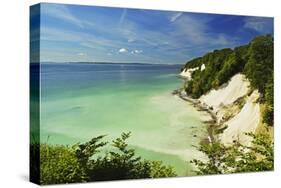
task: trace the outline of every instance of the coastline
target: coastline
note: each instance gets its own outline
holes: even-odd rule
[[[210,115],[211,120],[205,121],[202,122],[208,126],[208,137],[205,139],[201,141],[203,142],[207,142],[211,143],[211,142],[215,141],[215,129],[218,124],[218,118],[214,112],[212,111],[211,107],[210,107],[205,104],[201,103],[201,101],[197,99],[194,99],[186,95],[186,94],[179,90],[174,90],[172,93],[172,94],[189,103],[198,111],[205,112]]]
[[[227,83],[216,89],[212,90],[198,99],[194,99],[185,93],[182,88],[175,90],[173,93],[183,100],[188,102],[192,104],[198,111],[204,111],[208,113],[211,117],[212,121],[205,122],[208,126],[209,142],[215,141],[216,139],[220,141],[225,144],[232,144],[234,140],[238,140],[245,145],[249,145],[251,143],[251,139],[244,133],[255,132],[260,124],[261,114],[260,108],[260,104],[258,101],[260,94],[257,90],[251,90],[249,87],[250,84],[243,74],[239,73],[231,78]],[[245,127],[244,122],[248,122]],[[180,78],[186,80],[185,78],[179,77]]]

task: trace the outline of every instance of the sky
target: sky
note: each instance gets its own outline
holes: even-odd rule
[[[128,63],[155,63],[182,64],[193,58],[200,56],[215,49],[230,48],[248,43],[253,38],[258,35],[273,33],[273,18],[209,14],[137,9],[115,8],[88,6],[53,4],[42,3],[41,5],[40,30],[40,62],[105,62]],[[31,29],[31,33],[39,30],[34,26]]]

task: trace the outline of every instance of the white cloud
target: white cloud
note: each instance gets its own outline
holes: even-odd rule
[[[120,48],[122,49],[119,49],[119,53],[127,53],[128,51],[128,50],[124,48]]]
[[[139,54],[143,52],[142,50],[134,50],[130,52],[133,54]]]
[[[76,55],[80,56],[85,56],[86,54],[81,52]]]
[[[177,19],[184,13],[180,12],[175,14],[170,18],[170,22],[173,22],[177,20]]]
[[[127,42],[131,43],[135,41],[135,39],[131,38],[127,40],[129,41]]]
[[[219,33],[213,33],[209,32],[208,23],[211,18],[202,17],[198,17],[180,12],[176,12],[162,15],[166,17],[168,24],[161,32],[153,29],[141,28],[138,23],[131,19],[128,15],[129,11],[123,9],[114,21],[114,23],[103,24],[94,20],[95,16],[88,17],[90,19],[83,19],[72,13],[70,9],[62,5],[53,6],[51,11],[45,12],[50,16],[64,22],[70,23],[78,27],[84,27],[103,34],[101,35],[78,29],[72,30],[65,28],[45,26],[42,30],[41,37],[43,44],[48,44],[44,41],[53,42],[69,42],[77,44],[80,49],[86,47],[85,51],[88,56],[78,56],[76,52],[68,53],[69,57],[75,56],[77,59],[94,57],[100,60],[106,59],[117,61],[129,60],[134,61],[138,60],[142,61],[151,61],[158,60],[162,58],[168,61],[171,59],[178,59],[184,61],[197,49],[197,54],[210,49],[228,46],[233,41],[233,37]],[[114,20],[105,16],[103,19]],[[141,49],[145,50],[144,54]],[[126,56],[119,54],[127,54]]]
[[[272,18],[250,17],[245,19],[244,27],[247,28],[252,29],[260,33],[264,33],[269,32],[272,30],[272,22],[271,22],[268,20]]]

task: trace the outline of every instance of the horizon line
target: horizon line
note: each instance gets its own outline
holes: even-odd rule
[[[94,62],[88,61],[82,61],[70,62],[64,61],[64,62],[48,61],[44,61],[40,62],[30,62],[30,64],[39,63],[51,63],[58,64],[62,63],[69,64],[80,64],[78,63],[83,64],[83,63],[86,64],[143,64],[158,65],[156,64],[161,65],[183,65],[187,62],[180,64],[182,63],[148,63],[132,62],[113,62],[103,61],[105,62],[101,61]]]

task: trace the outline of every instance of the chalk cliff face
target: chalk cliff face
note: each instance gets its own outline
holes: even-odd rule
[[[199,98],[199,101],[213,109],[216,114],[218,119],[218,123],[223,127],[228,127],[218,136],[222,143],[227,144],[231,144],[234,140],[238,140],[242,143],[249,144],[251,139],[243,133],[251,132],[255,131],[260,121],[260,104],[256,102],[260,95],[256,89],[250,96],[246,96],[250,91],[250,83],[243,74],[238,73],[231,78],[229,82],[225,84],[216,90],[214,89]],[[236,105],[235,102],[242,98],[245,102],[241,108],[235,108]],[[226,121],[227,116],[229,119]]]
[[[215,110],[215,111],[219,110],[220,106],[224,106],[230,104],[231,104],[239,98],[245,95],[249,92],[249,88],[250,84],[248,80],[246,79],[244,75],[239,73],[235,75],[231,78],[229,82],[223,85],[218,89],[216,90],[214,89],[210,91],[210,92],[206,94],[201,96],[199,100],[205,103],[209,106],[212,106]]]
[[[202,105],[206,106],[210,109],[216,114],[218,123],[220,127],[225,127],[224,131],[218,135],[218,139],[225,144],[232,144],[234,140],[238,140],[242,143],[246,145],[250,144],[251,140],[245,133],[254,132],[258,126],[261,120],[260,105],[257,101],[260,96],[259,92],[255,89],[249,96],[250,90],[250,83],[248,79],[243,74],[239,73],[232,77],[229,81],[221,86],[217,89],[213,89],[207,93],[203,95],[198,99]],[[192,79],[191,77],[188,79]]]
[[[232,143],[235,139],[245,144],[251,142],[245,134],[251,132],[255,133],[258,125],[265,126],[263,125],[273,126],[274,122],[273,87],[274,89],[273,78],[273,38],[270,34],[256,37],[247,44],[232,49],[228,48],[215,50],[204,55],[193,59],[186,63],[183,70],[180,75],[186,78],[182,93],[183,92],[189,97],[200,102],[204,109],[210,110],[212,117],[216,117],[216,122],[219,128],[217,137],[225,144]],[[259,110],[262,104],[263,111]]]
[[[180,76],[184,77],[185,79],[190,80],[192,76],[191,77],[192,73],[193,72],[200,69],[200,71],[206,70],[205,69],[205,64],[202,64],[199,69],[199,67],[192,68],[188,68],[190,69],[184,68],[183,70],[180,74]]]
[[[180,74],[180,76],[184,77],[185,79],[190,80],[191,78],[191,76],[192,72],[193,72],[199,69],[197,66],[196,68],[192,68],[188,69],[185,68]]]
[[[259,97],[259,94],[256,89],[251,95],[246,97],[246,102],[245,104],[239,113],[225,123],[227,127],[224,131],[219,137],[222,143],[226,144],[230,144],[235,140],[239,140],[241,144],[242,143],[246,145],[248,145],[249,144],[251,140],[249,136],[248,136],[243,133],[255,132],[255,131],[259,124],[261,115],[260,114],[260,104],[256,102]]]

